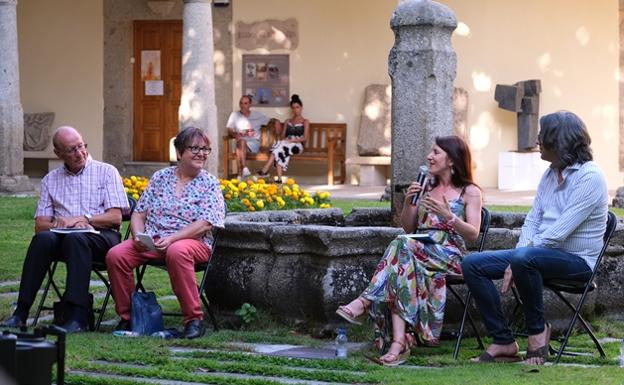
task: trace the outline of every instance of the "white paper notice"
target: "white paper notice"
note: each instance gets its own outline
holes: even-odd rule
[[[164,93],[164,82],[161,80],[148,80],[146,81],[145,82],[145,95],[150,96],[156,96],[163,95]]]

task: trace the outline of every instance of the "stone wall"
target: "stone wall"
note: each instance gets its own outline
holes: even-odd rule
[[[404,231],[389,226],[390,209],[357,209],[345,219],[340,209],[325,209],[233,214],[228,216],[225,229],[220,233],[215,256],[209,277],[208,294],[211,300],[222,308],[234,309],[247,302],[281,316],[323,323],[339,322],[334,312],[338,305],[346,303],[356,296],[365,288],[378,261],[390,241]],[[612,240],[598,275],[598,289],[591,294],[586,305],[586,313],[590,315],[600,313],[614,314],[624,312],[624,298],[621,294],[624,287],[624,230],[620,224]],[[525,214],[493,213],[492,224],[486,243],[486,249],[501,249],[515,247]],[[545,297],[548,318],[557,328],[562,314],[567,316],[567,311],[548,291]],[[447,323],[457,322],[461,313],[459,305],[450,295],[447,310]],[[510,295],[504,297],[504,307],[511,309],[514,303]]]

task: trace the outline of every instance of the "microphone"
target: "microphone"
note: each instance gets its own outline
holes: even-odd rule
[[[419,173],[417,177],[416,181],[420,186],[424,188],[425,185],[427,180],[428,174],[428,167],[424,165],[421,165],[419,169]],[[421,191],[421,192],[416,193],[413,197],[411,203],[413,205],[415,205],[417,201],[421,194],[422,190]]]

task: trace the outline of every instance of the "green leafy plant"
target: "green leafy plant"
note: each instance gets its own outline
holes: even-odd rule
[[[241,307],[241,308],[236,311],[235,314],[241,317],[241,318],[245,324],[249,324],[254,321],[257,317],[257,309],[252,305],[248,303],[244,303]]]

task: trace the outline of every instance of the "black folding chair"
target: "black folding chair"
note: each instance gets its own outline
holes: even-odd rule
[[[202,277],[198,289],[199,296],[210,319],[213,325],[214,331],[219,331],[216,319],[209,301],[205,293],[205,288],[207,280],[207,276],[212,260],[215,256],[218,236],[218,228],[213,228],[213,243],[211,255],[207,262],[200,262],[195,264],[195,272],[202,272]],[[146,290],[143,284],[143,280],[147,267],[150,266],[164,270],[168,270],[165,259],[157,259],[155,260],[151,260],[143,264],[136,269],[136,274],[137,278],[136,289],[145,292]],[[182,312],[163,312],[163,316],[183,316]]]
[[[98,313],[98,318],[93,329],[98,332],[111,294],[111,286],[107,276],[104,275],[107,271],[106,263],[98,261],[92,261],[92,270],[104,284],[107,289],[102,306],[98,309],[94,309],[94,313]],[[36,327],[42,310],[53,310],[53,307],[45,306],[45,302],[51,285],[59,300],[63,297],[60,290],[54,279],[54,275],[59,261],[54,261],[50,266],[47,276],[48,276],[47,280],[44,286],[44,290],[33,320],[32,327]],[[132,197],[128,197],[130,209],[128,212],[123,214],[122,219],[123,222],[129,222],[123,239],[128,239],[130,232],[130,227],[129,223],[132,214],[136,206],[136,202]]]
[[[593,341],[602,358],[606,358],[604,350],[602,346],[593,332],[590,326],[582,316],[580,312],[587,296],[588,292],[592,291],[598,287],[594,281],[597,271],[610,240],[616,228],[617,222],[617,218],[612,212],[608,212],[607,227],[603,239],[604,243],[588,281],[582,282],[570,280],[554,279],[544,281],[544,286],[553,292],[571,311],[574,314],[569,323],[558,351],[554,364],[558,363],[566,347],[573,328],[578,320]],[[577,294],[581,295],[575,307],[568,299],[564,297],[562,293]],[[564,354],[569,355],[577,355],[571,352]]]
[[[457,359],[463,337],[466,319],[467,317],[477,339],[479,349],[484,349],[484,345],[476,327],[473,319],[469,311],[469,307],[471,299],[471,291],[468,289],[464,300],[458,293],[453,286],[466,285],[463,276],[448,275],[446,279],[448,289],[453,296],[460,302],[463,307],[463,313],[459,329],[453,354],[453,358]],[[487,234],[489,230],[491,219],[491,215],[488,209],[483,206],[481,210],[480,239],[478,245],[478,252],[482,251],[484,247]]]

